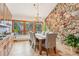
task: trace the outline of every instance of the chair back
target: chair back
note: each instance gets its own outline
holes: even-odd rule
[[[30,37],[31,43],[33,47],[34,48],[35,48],[36,42],[35,33],[34,32],[30,32]]]
[[[33,35],[32,32],[29,32],[30,38],[31,41],[33,39]]]
[[[35,33],[34,32],[30,33],[32,34],[32,38],[34,42],[36,40],[35,35]]]
[[[56,40],[57,34],[53,33],[47,33],[45,43],[45,48],[51,48],[51,49],[55,47],[56,47]]]

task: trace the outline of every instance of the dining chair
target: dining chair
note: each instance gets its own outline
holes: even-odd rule
[[[31,46],[31,32],[28,32],[27,37],[28,41],[29,40]]]
[[[30,32],[30,44],[35,51],[36,51],[37,42],[36,41],[35,33],[34,32]]]
[[[29,33],[30,39],[29,39],[31,47],[33,44],[33,32],[30,31]]]
[[[35,48],[36,40],[35,42],[36,38],[35,40],[35,35],[32,31],[31,36],[32,34],[32,48],[35,49]]]
[[[32,40],[33,44],[33,48],[36,52],[36,48],[37,49],[39,45],[39,41],[37,39],[34,32],[33,34],[32,32],[33,38],[33,42]]]
[[[29,34],[29,39],[30,45],[34,50],[35,52],[38,47],[39,43],[35,35],[35,32],[30,31]]]
[[[47,33],[46,37],[45,44],[43,47],[45,48],[47,56],[50,49],[51,51],[53,48],[55,54],[56,52],[56,40],[57,34],[53,33]]]

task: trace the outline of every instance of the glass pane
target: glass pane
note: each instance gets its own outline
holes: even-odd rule
[[[42,32],[42,24],[40,23],[36,23],[36,32]]]
[[[21,34],[23,31],[23,22],[14,22],[14,32],[17,32],[15,33]]]
[[[26,29],[27,33],[28,31],[32,31],[33,29],[33,22],[26,22]]]

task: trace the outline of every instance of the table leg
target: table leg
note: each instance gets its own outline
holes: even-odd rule
[[[41,56],[42,52],[42,40],[39,40],[39,53]]]

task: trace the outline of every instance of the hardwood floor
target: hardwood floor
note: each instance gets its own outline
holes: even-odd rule
[[[39,56],[39,51],[37,51],[35,52],[30,45],[29,41],[18,41],[16,42],[15,42],[11,51],[9,55],[10,56]],[[46,54],[46,52],[42,52],[44,53],[41,55],[45,56]]]
[[[39,54],[39,51],[38,50],[34,51],[30,45],[30,43],[26,37],[27,40],[19,40],[19,41],[15,41],[12,48],[9,54],[9,56],[40,56]],[[54,51],[49,51],[49,56],[71,56],[72,55],[72,56],[77,56],[77,54],[73,53],[70,54],[70,50],[68,50],[68,52],[66,51],[67,50],[67,48],[64,49],[64,48],[62,48],[62,45],[59,44],[59,43],[56,42],[57,44],[56,44],[57,49],[56,49],[56,54],[54,54]],[[46,56],[46,52],[45,51],[43,51],[41,56]],[[22,38],[20,39],[23,39],[24,38],[25,39],[25,37]],[[64,51],[62,52],[62,51]],[[27,36],[28,37],[28,36]],[[63,53],[64,52],[64,53]]]
[[[25,41],[18,41],[20,42],[15,42],[11,51],[9,55],[12,56],[29,56],[33,55],[33,52],[30,45],[29,46],[29,42]]]
[[[9,56],[40,56],[39,51],[37,50],[35,51],[32,49],[32,47],[30,46],[30,42],[28,40],[18,40],[18,41],[15,41],[12,48],[11,51],[10,51]],[[54,51],[49,51],[49,54],[51,54],[52,56],[56,56],[56,55],[58,56],[59,55],[58,53],[55,55],[54,53]],[[41,56],[46,56],[46,52],[45,51],[42,51],[42,55]],[[50,55],[49,56],[50,56]]]

